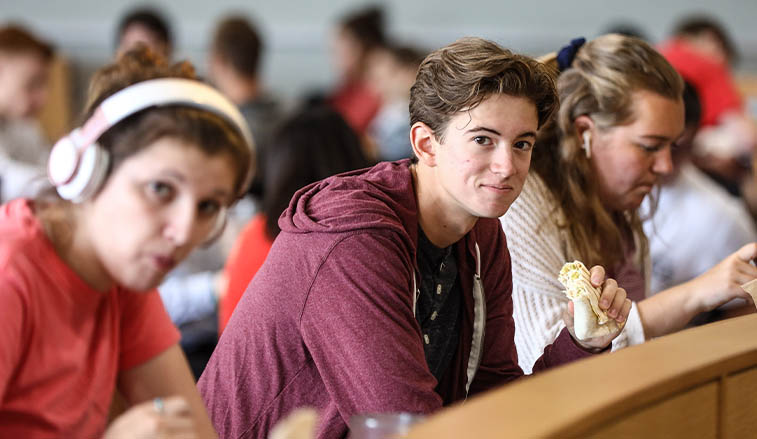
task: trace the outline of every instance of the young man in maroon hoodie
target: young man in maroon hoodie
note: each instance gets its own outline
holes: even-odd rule
[[[275,423],[295,408],[308,405],[319,410],[321,421],[316,435],[321,439],[345,436],[350,418],[354,414],[398,412],[426,413],[522,376],[515,348],[510,260],[505,237],[498,221],[518,195],[526,178],[537,131],[551,116],[558,104],[553,80],[543,66],[530,58],[516,55],[488,41],[470,38],[458,41],[429,55],[422,64],[411,92],[411,141],[416,159],[381,163],[372,168],[332,177],[299,190],[279,222],[281,231],[261,269],[248,287],[198,385],[220,436],[264,438]],[[579,343],[565,329],[537,362],[536,371],[590,355],[606,347],[616,334]],[[591,272],[620,323],[629,314],[624,292],[613,280],[605,280],[601,266]],[[566,316],[569,329],[573,318]]]

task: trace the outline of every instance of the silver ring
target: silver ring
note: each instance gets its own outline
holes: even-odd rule
[[[160,415],[164,414],[165,409],[164,404],[164,403],[161,397],[157,397],[153,399],[153,406],[155,411]]]

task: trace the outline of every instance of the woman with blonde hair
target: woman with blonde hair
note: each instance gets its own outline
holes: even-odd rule
[[[644,234],[638,209],[643,199],[650,194],[660,178],[672,171],[671,150],[684,128],[683,81],[665,59],[644,41],[610,33],[585,44],[576,39],[557,54],[543,60],[559,72],[557,83],[561,106],[555,119],[540,133],[534,148],[531,171],[520,196],[501,219],[512,255],[515,338],[521,367],[528,372],[546,345],[551,344],[563,327],[561,315],[569,303],[556,276],[564,263],[577,259],[588,265],[602,265],[634,301],[624,330],[613,342],[613,350],[682,329],[696,314],[712,309],[737,297],[749,298],[739,285],[757,277],[757,269],[748,263],[757,255],[757,244],[747,245],[698,278],[651,296],[649,290],[650,269],[647,238]]]

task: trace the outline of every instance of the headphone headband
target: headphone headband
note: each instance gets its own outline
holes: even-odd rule
[[[143,81],[127,87],[106,98],[99,106],[74,137],[76,142],[81,148],[94,143],[103,133],[127,117],[147,108],[151,107],[171,105],[181,105],[193,107],[209,111],[224,118],[235,126],[244,139],[252,154],[254,154],[254,144],[251,132],[247,123],[242,114],[234,104],[214,88],[196,80],[177,78],[161,78]],[[243,191],[250,184],[254,171],[250,169],[245,177]]]

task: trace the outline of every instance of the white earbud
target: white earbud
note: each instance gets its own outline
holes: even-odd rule
[[[591,157],[591,134],[589,130],[588,129],[584,131],[582,135],[583,139],[583,148],[585,151],[587,159]]]

